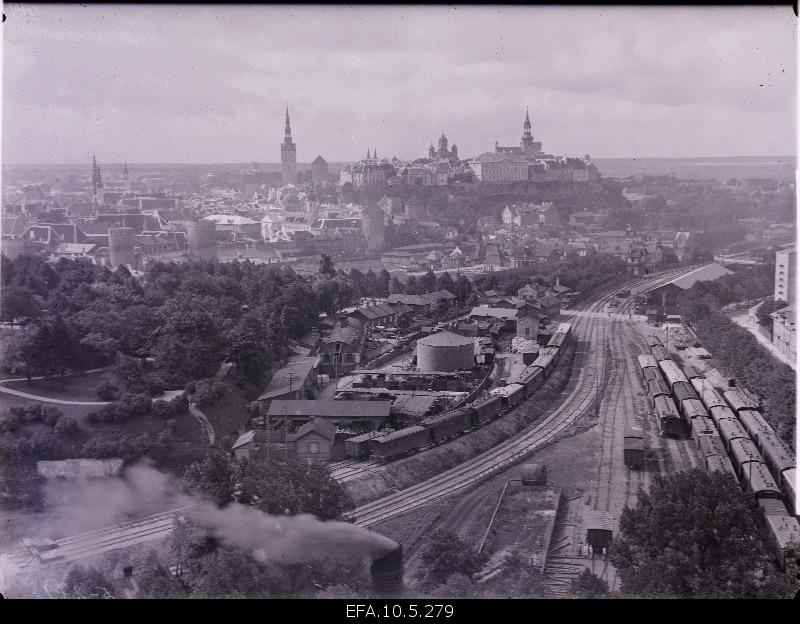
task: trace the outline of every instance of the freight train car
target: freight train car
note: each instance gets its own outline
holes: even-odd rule
[[[380,458],[387,460],[415,451],[431,442],[430,432],[425,426],[412,426],[373,439],[372,444],[373,454]]]
[[[648,367],[643,370],[643,381],[646,386],[649,381],[658,380],[663,380],[662,376],[658,369],[659,368]]]
[[[706,458],[706,470],[709,472],[717,471],[729,474],[734,478],[736,478],[736,473],[728,457],[717,455],[713,455]]]
[[[463,408],[446,412],[440,415],[429,418],[421,422],[421,425],[430,431],[430,437],[431,441],[438,443],[460,434],[471,427],[469,416],[471,412],[471,408]]]
[[[531,366],[540,367],[544,372],[545,379],[549,376],[555,366],[558,350],[546,348],[541,350],[537,359],[533,362]]]
[[[796,489],[797,483],[796,468],[786,469],[782,474],[781,485],[786,498],[787,507],[792,515],[798,516],[800,513],[797,507]]]
[[[743,485],[747,491],[752,492],[756,499],[771,499],[782,500],[783,496],[779,486],[763,463],[755,462],[748,462],[743,472],[742,479]]]
[[[499,414],[503,409],[502,398],[495,396],[491,396],[480,399],[472,405],[472,415],[471,415],[473,426],[478,426],[490,420]]]
[[[672,385],[673,395],[676,403],[680,409],[681,413],[683,413],[683,409],[682,405],[685,401],[692,400],[696,400],[697,396],[690,384],[687,382],[676,382]]]
[[[543,369],[537,366],[531,365],[522,372],[517,383],[524,386],[527,397],[534,394],[545,381],[545,373]]]
[[[741,389],[737,388],[732,390],[725,391],[723,394],[731,409],[738,414],[741,409],[759,409],[758,400],[750,396]]]
[[[699,449],[700,446],[700,438],[705,435],[709,435],[716,434],[717,430],[713,422],[709,417],[699,416],[691,419],[691,434]]]
[[[726,420],[730,420],[737,421],[735,414],[727,407],[721,406],[710,407],[709,412],[712,419],[719,428],[720,423]]]
[[[662,346],[663,348],[663,344],[661,340],[658,336],[654,335],[653,335],[649,338],[648,342],[648,346],[652,349],[652,347],[657,346]]]
[[[550,339],[547,345],[548,348],[562,348],[565,344],[569,334],[563,333],[554,333]]]
[[[655,411],[657,420],[661,434],[667,436],[679,436],[681,432],[681,422],[679,414],[673,400],[668,396],[659,395],[654,398]]]
[[[658,370],[658,365],[652,355],[642,354],[637,356],[641,377],[645,384],[650,378],[647,373],[649,368],[650,372]]]
[[[681,413],[687,426],[691,426],[692,422],[695,418],[710,418],[709,414],[702,403],[699,399],[687,399],[681,402]]]
[[[706,407],[709,410],[714,407],[721,406],[729,409],[727,404],[723,397],[719,394],[713,386],[704,379],[700,380],[694,379],[691,380],[691,384]]]
[[[650,406],[653,407],[655,398],[661,396],[671,397],[671,392],[665,381],[660,377],[647,383],[648,395]]]
[[[740,409],[738,413],[740,421],[756,444],[760,449],[760,438],[765,435],[769,435],[774,433],[772,427],[768,424],[759,411],[752,409]]]
[[[677,382],[683,382],[688,385],[689,381],[676,363],[671,359],[663,360],[658,361],[659,367],[666,380],[672,388]]]
[[[498,397],[501,399],[504,409],[510,409],[514,407],[525,398],[525,387],[518,383],[514,383],[501,387],[495,388],[490,391],[490,395]]]
[[[727,453],[720,437],[715,433],[710,433],[699,437],[699,448],[704,458],[715,456],[727,457]]]
[[[730,453],[730,447],[732,442],[737,439],[749,439],[747,432],[738,420],[729,419],[725,419],[719,422],[719,432],[727,451]]]
[[[766,464],[775,478],[779,481],[783,472],[790,469],[795,468],[795,458],[792,452],[776,434],[764,434],[759,437],[758,447]]]
[[[765,465],[762,457],[755,445],[749,438],[737,438],[732,440],[729,446],[730,452],[730,457],[737,474],[741,479],[745,471],[751,463],[755,465],[760,464]]]
[[[624,434],[624,443],[623,454],[624,462],[628,467],[635,468],[642,468],[644,465],[645,454],[644,435],[641,428],[627,427]]]
[[[781,570],[787,571],[790,567],[792,572],[796,572],[798,564],[798,555],[797,546],[800,542],[800,526],[796,518],[792,514],[780,501],[768,498],[759,500],[763,520],[773,548],[776,554]]]
[[[379,432],[373,431],[367,433],[352,437],[346,440],[344,444],[346,457],[356,459],[366,459],[371,454],[371,441],[382,434]]]
[[[684,373],[689,380],[696,379],[704,379],[705,375],[694,367],[692,365],[686,364],[684,367]]]
[[[656,345],[651,347],[651,353],[658,363],[665,360],[672,361],[670,356],[665,348],[661,345]]]
[[[554,333],[557,334],[565,334],[570,335],[572,331],[572,324],[567,322],[559,323]]]

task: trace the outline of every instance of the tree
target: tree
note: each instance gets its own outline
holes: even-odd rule
[[[377,279],[377,294],[382,297],[388,296],[390,293],[390,284],[392,280],[388,271],[384,268],[379,272]],[[391,293],[398,292],[403,292],[399,291],[392,290]]]
[[[485,560],[485,555],[478,554],[475,550],[473,545],[463,541],[456,534],[446,531],[437,531],[432,535],[428,544],[420,557],[424,567],[420,574],[420,579],[423,586],[432,587],[447,583],[450,576],[456,573],[470,577],[480,570]]]
[[[321,254],[319,264],[319,269],[318,271],[321,276],[326,277],[332,278],[336,276],[335,264],[329,255],[325,254]]]
[[[187,469],[183,478],[184,486],[191,492],[203,494],[210,497],[218,504],[223,505],[232,501],[233,497],[235,477],[234,470],[227,454],[216,449],[211,449],[202,461],[191,464]]]
[[[696,598],[787,597],[792,589],[785,576],[777,569],[764,531],[757,522],[757,507],[752,495],[742,492],[737,483],[726,474],[695,469],[689,471],[657,476],[649,492],[640,491],[637,507],[623,511],[620,523],[620,533],[611,549],[611,561],[620,573],[623,592],[635,596]]]
[[[447,271],[437,278],[437,290],[446,290],[453,294],[457,294],[456,284],[451,277]]]
[[[572,581],[571,587],[573,592],[579,597],[584,598],[597,598],[607,594],[609,590],[607,582],[591,573],[589,569],[584,569],[580,576]]]
[[[41,307],[34,293],[30,288],[23,286],[11,285],[3,288],[0,294],[0,317],[4,321],[8,321],[13,325],[15,321],[24,318],[38,318],[41,311]]]
[[[428,293],[432,292],[436,289],[437,283],[437,279],[432,269],[429,269],[425,275],[419,280],[419,287],[422,292]]]
[[[114,598],[115,594],[114,589],[112,584],[100,571],[93,567],[84,568],[82,565],[76,564],[69,568],[64,579],[64,586],[67,596],[73,598]]]

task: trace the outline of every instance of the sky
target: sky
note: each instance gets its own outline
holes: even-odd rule
[[[443,131],[462,158],[493,150],[495,143],[518,146],[526,107],[530,110],[534,136],[548,153],[614,158],[786,155],[795,154],[797,79],[796,19],[790,7],[703,7],[343,6],[5,5],[2,67],[2,158],[6,164],[81,163],[96,152],[99,162],[198,163],[279,162],[287,103],[299,162],[310,162],[319,154],[332,163],[357,159],[374,147],[380,157],[422,158]]]

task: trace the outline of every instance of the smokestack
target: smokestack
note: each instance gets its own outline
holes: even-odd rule
[[[402,593],[403,589],[403,552],[401,544],[395,544],[394,548],[384,555],[373,559],[371,566],[372,590],[373,594],[377,597],[390,596],[396,596]]]

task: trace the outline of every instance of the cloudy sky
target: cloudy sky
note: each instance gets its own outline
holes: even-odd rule
[[[790,7],[650,8],[571,7],[311,7],[91,5],[30,6],[6,4],[3,49],[3,160],[7,163],[78,163],[94,150],[101,162],[277,162],[283,134],[283,111],[288,101],[299,162],[309,162],[320,153],[330,162],[361,158],[369,145],[381,156],[422,157],[443,130],[464,157],[492,150],[495,142],[518,145],[526,105],[530,107],[534,135],[550,153],[618,157],[668,157],[793,154],[795,150],[796,22]]]

